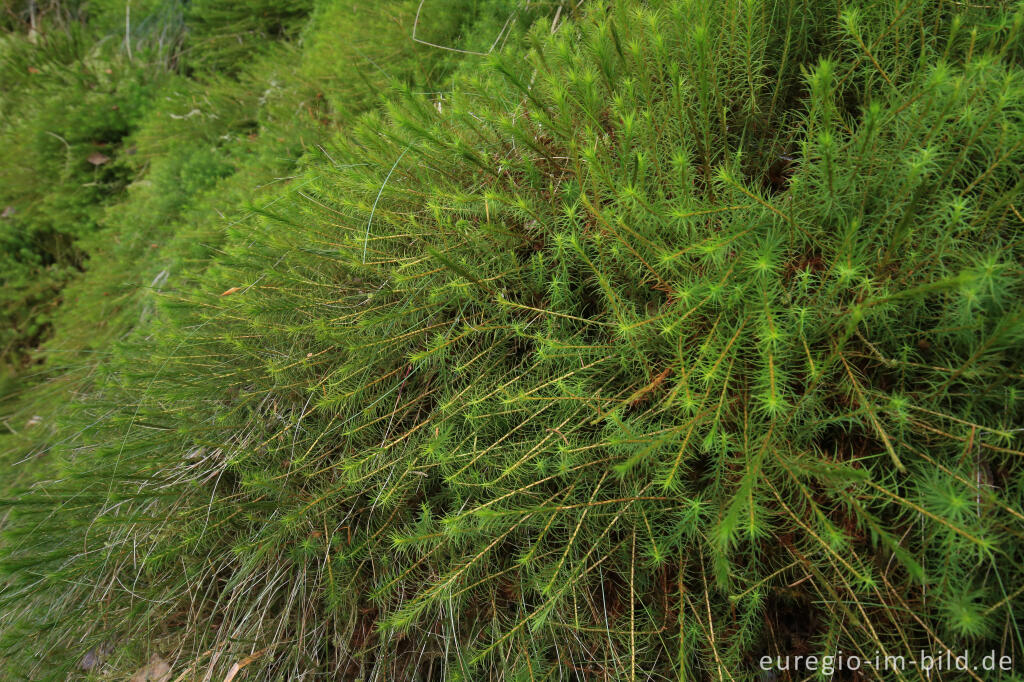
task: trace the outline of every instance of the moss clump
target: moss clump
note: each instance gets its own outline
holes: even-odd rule
[[[200,282],[165,295],[159,313],[107,366],[110,378],[73,417],[91,428],[68,459],[63,480],[20,500],[26,537],[8,553],[7,564],[72,591],[58,633],[146,642],[162,625],[189,633],[176,644],[184,660],[219,670],[258,650],[248,673],[268,679],[314,673],[357,679],[600,679],[759,679],[761,655],[854,653],[864,658],[964,649],[1019,652],[1022,571],[1021,374],[1024,325],[1020,198],[1024,153],[1021,12],[974,8],[961,17],[934,3],[697,3],[604,4],[547,18],[489,58],[463,62],[445,93],[402,92],[324,144],[295,191],[236,226]],[[8,600],[41,593],[35,577],[11,584]]]

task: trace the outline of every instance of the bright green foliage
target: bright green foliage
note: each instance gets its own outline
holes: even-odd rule
[[[6,87],[0,102],[0,142],[6,159],[0,170],[0,258],[0,280],[4,291],[0,298],[0,364],[18,359],[23,346],[42,337],[55,308],[58,289],[83,266],[85,258],[75,241],[96,230],[105,204],[129,182],[129,168],[120,160],[121,142],[139,118],[153,89],[146,70],[120,59],[99,55],[86,56],[81,36],[55,31],[34,45],[11,36],[0,47],[0,72]]]
[[[222,676],[242,658],[251,679],[296,679],[304,673],[343,679],[762,679],[761,655],[895,654],[995,650],[1022,661],[1024,483],[1021,442],[1024,330],[1021,191],[1024,168],[1024,9],[923,3],[619,1],[543,15],[487,58],[464,55],[444,91],[419,92],[415,69],[385,106],[319,138],[302,174],[249,219],[234,222],[198,276],[162,290],[158,309],[126,339],[64,425],[74,435],[55,481],[18,497],[3,556],[10,583],[0,598],[7,644],[67,657],[113,640],[143,651],[170,631],[179,663]],[[150,174],[152,183],[212,183],[225,159],[205,144]]]
[[[158,107],[153,102],[173,101],[177,85],[194,97],[202,95],[193,82],[170,77],[170,70],[180,61],[184,10],[181,1],[53,3],[46,9],[27,2],[23,13],[11,6],[8,15],[36,27],[25,33],[11,31],[0,37],[0,74],[5,90],[0,94],[0,142],[5,150],[5,163],[0,167],[0,368],[27,364],[30,349],[50,335],[64,287],[98,254],[91,241],[107,227],[106,208],[125,199],[125,190],[147,170],[155,146],[152,133],[185,136],[191,146],[202,142],[204,134],[220,130],[214,145],[225,148],[224,130],[238,121],[218,122],[219,115],[229,115],[222,100],[214,103],[217,111],[207,111],[200,126],[179,124],[191,120],[191,107],[181,114]],[[179,204],[211,182],[232,172],[235,165],[214,158],[188,160],[186,153],[167,162],[184,166],[193,182],[173,180]],[[248,87],[244,91],[249,102],[231,102],[249,116],[259,94]],[[206,54],[203,46],[186,40],[186,51],[193,56]],[[203,18],[200,7],[192,6],[189,15],[197,23]],[[157,207],[148,207],[151,221],[165,217]],[[251,87],[252,58],[246,60],[242,75],[249,74]],[[258,40],[263,50],[274,44],[264,39]],[[143,132],[137,140],[131,136],[141,125]],[[244,123],[252,133],[257,120]],[[293,83],[290,94],[301,92]]]
[[[244,67],[254,54],[262,51],[276,39],[287,37],[302,25],[302,20],[313,8],[313,0],[249,0],[245,2],[225,2],[221,0],[192,0],[185,5],[185,16],[188,27],[190,48],[185,50],[184,59],[187,69],[199,69],[217,72],[234,72]]]

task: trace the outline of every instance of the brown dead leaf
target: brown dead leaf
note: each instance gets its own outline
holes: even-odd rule
[[[225,296],[230,295],[239,291],[240,287],[235,286],[237,287],[231,287],[219,295],[221,296]]]
[[[256,660],[265,653],[266,649],[263,649],[233,664],[223,682],[232,682],[238,673],[246,666]]]
[[[99,166],[104,164],[110,161],[110,157],[105,155],[100,152],[94,152],[87,157],[88,162],[95,166]]]
[[[29,66],[27,69],[28,73],[33,74],[38,74],[42,72],[37,68],[33,66]]]
[[[150,659],[149,663],[141,668],[132,675],[129,682],[166,682],[169,680],[171,671],[170,667],[162,657],[154,653]]]

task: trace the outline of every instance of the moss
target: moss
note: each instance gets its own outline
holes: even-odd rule
[[[220,677],[241,659],[254,679],[318,674],[357,679],[501,679],[570,678],[761,679],[760,656],[887,652],[913,658],[926,648],[1015,651],[1020,592],[1022,289],[1020,215],[1024,97],[1018,56],[1022,14],[973,7],[957,18],[938,5],[759,2],[713,5],[679,1],[522,9],[507,41],[488,56],[422,49],[380,27],[415,12],[411,2],[353,12],[341,2],[317,6],[295,45],[276,47],[229,76],[183,76],[133,137],[150,169],[106,219],[108,235],[168,244],[134,274],[171,272],[123,311],[135,317],[58,421],[53,482],[12,496],[5,540],[0,616],[11,660],[31,678],[115,639],[124,647],[109,663],[112,674],[138,668],[151,641]],[[515,8],[483,3],[432,7],[432,30],[481,53]],[[17,658],[24,636],[34,637],[36,659]],[[203,115],[173,119],[195,101]],[[353,40],[330,41],[346,25]]]

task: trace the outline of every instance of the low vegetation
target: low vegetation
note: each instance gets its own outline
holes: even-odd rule
[[[863,658],[991,651],[1023,661],[1024,557],[1023,416],[1024,9],[1007,3],[781,1],[608,3],[480,1],[227,3],[206,1],[54,10],[43,31],[12,23],[4,40],[1,137],[20,151],[2,166],[5,334],[8,487],[0,557],[0,653],[12,678],[127,677],[157,653],[181,679],[569,679],[764,680],[761,656],[853,654]],[[912,666],[862,678],[921,679]],[[968,670],[942,679],[995,679]]]

